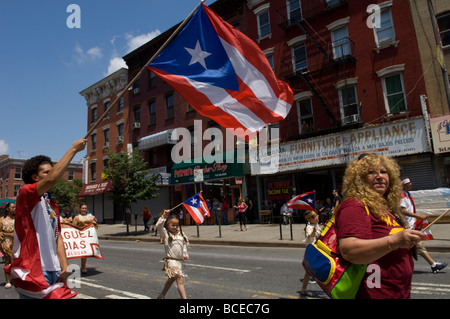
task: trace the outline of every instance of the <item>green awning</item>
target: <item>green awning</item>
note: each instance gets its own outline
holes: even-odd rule
[[[211,156],[211,157],[192,159],[190,163],[181,162],[172,166],[171,175],[171,185],[194,183],[194,174],[195,170],[200,170],[203,174],[203,181],[221,180],[226,178],[239,177],[243,177],[243,165],[242,160],[238,160],[237,152],[231,151],[215,155],[218,157]]]

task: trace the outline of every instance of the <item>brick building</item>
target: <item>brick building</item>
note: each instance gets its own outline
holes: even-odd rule
[[[7,155],[0,155],[0,198],[16,198],[20,189],[24,184],[22,180],[22,168],[27,159],[20,159],[12,158]],[[68,181],[72,181],[76,179],[82,179],[82,163],[71,162],[67,170],[64,174],[62,178]]]
[[[88,133],[94,125],[114,101],[120,97],[118,101],[90,134],[88,137],[87,150],[87,156],[85,160],[85,168],[84,184],[79,196],[85,196],[90,211],[96,215],[100,222],[111,222],[114,218],[114,208],[112,200],[107,195],[111,188],[107,181],[103,181],[102,173],[109,159],[106,150],[109,150],[114,153],[127,151],[127,145],[129,142],[129,128],[131,124],[128,120],[129,111],[128,102],[128,92],[122,93],[128,82],[128,69],[122,68],[111,74],[79,93],[86,99],[88,109],[87,128]]]

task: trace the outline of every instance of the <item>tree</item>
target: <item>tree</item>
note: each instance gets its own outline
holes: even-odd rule
[[[74,207],[79,204],[79,199],[78,194],[80,193],[82,185],[82,181],[78,179],[70,182],[63,179],[61,179],[50,191],[52,197],[58,204],[61,210],[66,210],[74,211]]]
[[[151,169],[146,169],[146,162],[139,154],[139,153],[136,149],[130,154],[124,152],[118,153],[114,153],[108,150],[107,151],[109,158],[108,164],[103,171],[107,179],[112,180],[113,190],[113,199],[115,204],[123,208],[127,211],[130,211],[131,203],[136,202],[139,200],[145,200],[155,198],[159,195],[159,189],[156,185],[156,181],[160,175],[157,174],[150,176]],[[128,233],[128,218],[126,218],[127,230]]]

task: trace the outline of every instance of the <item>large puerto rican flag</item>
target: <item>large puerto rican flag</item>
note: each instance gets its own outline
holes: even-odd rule
[[[188,199],[182,203],[191,216],[195,221],[197,225],[202,224],[204,220],[205,216],[210,216],[209,210],[208,209],[207,204],[200,193],[197,193],[197,194]]]
[[[175,38],[168,45],[147,67],[179,92],[186,101],[201,114],[212,119],[238,136],[247,135],[260,130],[267,125],[283,120],[287,115],[293,103],[293,92],[285,82],[277,80],[268,62],[267,58],[255,42],[223,20],[208,7],[202,3],[196,11],[191,19]],[[237,128],[242,128],[245,133],[238,133]]]
[[[311,191],[311,192],[304,193],[299,195],[295,197],[289,201],[287,203],[288,208],[306,210],[315,210],[315,191]]]

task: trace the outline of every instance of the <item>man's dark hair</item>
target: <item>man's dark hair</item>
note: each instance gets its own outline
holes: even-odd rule
[[[52,165],[52,163],[50,157],[42,155],[37,156],[33,157],[26,161],[22,169],[22,179],[25,183],[26,184],[30,184],[34,183],[32,176],[33,174],[37,174],[39,169],[39,166],[43,164],[48,164]]]

